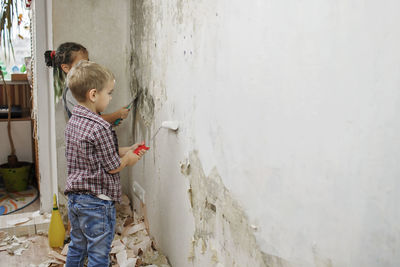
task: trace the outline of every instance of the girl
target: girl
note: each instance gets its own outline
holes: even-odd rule
[[[65,81],[66,75],[71,69],[75,65],[81,60],[88,60],[88,50],[83,46],[73,42],[67,42],[60,45],[56,51],[45,51],[45,59],[46,65],[54,69],[53,73],[54,79],[55,96],[59,98],[62,94],[62,100],[69,119],[71,117],[73,108],[78,104],[68,87],[65,87]],[[130,109],[123,107],[119,110],[110,114],[102,114],[101,117],[105,120],[113,125],[117,125],[128,116]]]

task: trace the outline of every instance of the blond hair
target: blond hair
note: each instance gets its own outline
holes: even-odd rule
[[[89,61],[85,60],[81,60],[68,72],[67,79],[67,85],[71,91],[73,95],[77,101],[82,102],[86,101],[86,96],[87,92],[91,89],[95,89],[100,92],[104,89],[108,81],[113,81],[115,78],[112,72],[103,66],[94,62]]]

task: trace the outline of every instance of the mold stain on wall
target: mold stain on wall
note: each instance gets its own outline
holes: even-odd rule
[[[288,267],[293,265],[288,262],[276,256],[266,254],[260,250],[255,238],[253,229],[250,225],[245,214],[241,208],[224,185],[218,171],[214,167],[208,176],[205,175],[199,158],[196,152],[192,152],[186,160],[181,165],[181,173],[189,179],[190,187],[188,191],[188,195],[191,205],[195,223],[195,228],[192,245],[188,257],[190,261],[196,262],[196,257],[210,256],[209,262],[214,265],[219,264],[223,264],[223,266],[257,266]]]
[[[160,92],[154,92],[153,88],[155,83],[152,72],[153,64],[152,60],[154,51],[157,47],[156,41],[152,41],[155,27],[154,16],[155,9],[154,9],[151,1],[146,1],[140,0],[138,1],[133,1],[131,5],[131,36],[130,40],[131,44],[130,67],[131,71],[131,93],[136,99],[137,114],[146,128],[150,127],[154,121],[155,103],[154,95]],[[165,91],[164,87],[161,83],[160,87]]]
[[[136,107],[135,111],[136,115],[134,116],[135,120],[138,114],[146,127],[150,127],[154,119],[154,109],[155,105],[153,97],[149,92],[148,88],[144,88],[141,84],[135,72],[135,67],[139,65],[138,55],[134,52],[132,52],[131,57],[130,66],[133,71],[131,78],[130,84],[132,99],[135,99],[134,107]]]

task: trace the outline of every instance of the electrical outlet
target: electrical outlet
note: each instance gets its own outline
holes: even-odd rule
[[[144,205],[145,201],[145,190],[135,181],[134,180],[133,187],[133,191],[137,198],[138,197]]]

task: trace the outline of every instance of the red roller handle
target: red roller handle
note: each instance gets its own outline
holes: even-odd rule
[[[148,150],[151,148],[146,146],[146,145],[141,145],[137,147],[134,151],[134,153],[138,155],[141,150]]]

